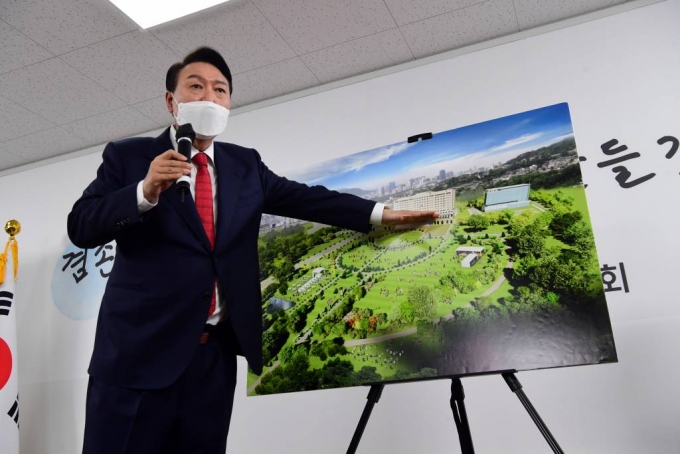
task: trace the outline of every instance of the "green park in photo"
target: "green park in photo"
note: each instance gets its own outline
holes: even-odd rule
[[[404,209],[437,209],[442,215],[434,224],[403,231],[377,227],[367,235],[290,219],[264,216],[259,244],[262,290],[264,372],[259,376],[248,373],[248,395],[260,395],[513,370],[522,370],[617,361],[568,107],[560,104],[437,134],[430,141],[387,146],[304,170],[293,177],[309,184],[320,184]]]

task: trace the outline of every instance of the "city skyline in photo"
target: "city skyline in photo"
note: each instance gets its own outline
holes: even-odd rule
[[[377,191],[391,183],[409,185],[411,179],[423,177],[437,179],[442,171],[456,175],[475,168],[490,168],[499,163],[505,162],[523,153],[551,145],[574,136],[567,102],[555,105],[434,134],[432,139],[413,143],[401,142],[323,162],[310,167],[286,173],[288,177],[312,185],[322,185],[332,189],[359,188],[366,191]]]

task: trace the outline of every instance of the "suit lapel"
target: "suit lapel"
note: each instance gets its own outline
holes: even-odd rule
[[[194,199],[190,194],[186,194],[182,202],[179,194],[176,189],[176,185],[174,184],[161,194],[161,198],[166,200],[177,211],[208,252],[211,252],[210,243],[202,223],[198,214]]]
[[[209,253],[211,250],[210,244],[204,228],[198,215],[194,200],[191,194],[186,194],[183,203],[176,189],[176,184],[174,184],[161,194],[161,199],[167,201],[178,213]],[[147,151],[147,156],[152,160],[157,156],[174,147],[173,146],[169,136],[169,129],[166,129],[161,135],[157,137],[153,147]]]
[[[244,171],[241,164],[230,156],[227,150],[220,143],[215,143],[215,164],[217,176],[217,185],[218,195],[217,200],[218,206],[216,228],[216,250],[227,244],[227,238],[230,224],[233,218],[233,213],[236,205]]]

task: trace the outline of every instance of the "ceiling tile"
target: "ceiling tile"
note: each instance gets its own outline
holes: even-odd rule
[[[228,3],[191,16],[175,22],[152,29],[152,33],[165,43],[182,58],[197,47],[206,45],[214,48],[222,54],[230,67],[232,74],[240,73],[294,57],[295,53],[272,27],[252,3],[232,0]]]
[[[127,106],[117,110],[101,114],[71,123],[62,125],[61,127],[84,140],[89,145],[95,145],[125,138],[153,130],[158,128],[157,124],[138,111],[131,107]]]
[[[41,45],[57,55],[113,37],[140,28],[109,1],[76,0],[3,0],[3,4],[0,10],[0,18],[14,27]]]
[[[519,31],[512,0],[490,0],[490,1],[400,27],[404,36],[416,58],[424,57]]]
[[[365,73],[413,60],[413,56],[398,28],[354,40],[304,55],[300,58],[322,83],[338,80]]]
[[[395,23],[383,0],[253,0],[260,10],[298,55],[308,53],[361,37],[377,33],[395,27]]]
[[[166,110],[164,96],[158,96],[158,97],[139,103],[133,105],[132,107],[155,123],[158,127],[164,127],[169,126],[172,122],[172,115]]]
[[[627,0],[515,0],[515,5],[517,13],[520,29],[523,30],[553,22],[600,9],[624,3]]]
[[[0,96],[0,142],[12,139],[53,127],[56,125],[37,115],[8,99]]]
[[[299,58],[288,60],[234,76],[234,85],[239,88],[234,93],[234,101],[240,105],[245,105],[318,85],[319,82]]]
[[[165,78],[168,68],[174,63],[181,59],[152,34],[147,32],[135,31],[65,54],[60,57],[70,65],[116,95],[129,104],[133,104],[153,98],[165,92]]]
[[[51,53],[30,39],[25,36],[5,22],[0,21],[0,74],[53,57]]]
[[[421,0],[417,1],[407,0],[384,0],[398,25],[403,25],[453,11],[486,1],[487,0]]]
[[[15,154],[29,162],[32,162],[83,149],[88,146],[86,142],[72,133],[58,127],[38,132],[18,139],[14,139],[0,144],[2,150]]]
[[[0,76],[0,96],[4,96],[49,120],[56,124],[63,124],[122,107],[125,103],[74,69],[58,58],[53,58]]]
[[[23,158],[10,152],[5,150],[2,143],[0,143],[0,171],[7,170],[11,168],[20,166],[28,162]]]

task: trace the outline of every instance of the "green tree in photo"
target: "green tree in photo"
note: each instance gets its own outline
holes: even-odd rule
[[[287,363],[293,358],[295,350],[293,346],[291,345],[287,345],[282,348],[280,353],[279,354],[279,358],[282,363]]]
[[[446,287],[451,287],[461,293],[466,294],[474,291],[477,287],[476,280],[474,276],[463,271],[452,270],[448,275],[441,278],[440,283]]]
[[[408,301],[405,301],[400,304],[400,317],[407,323],[413,323],[415,316],[415,307],[413,303]]]
[[[280,282],[286,282],[294,274],[295,270],[294,265],[291,260],[288,258],[281,261],[279,265],[274,267],[272,271],[272,275]]]
[[[348,354],[347,348],[343,345],[334,342],[329,344],[326,347],[326,352],[329,357],[334,357],[340,355],[344,355]]]
[[[414,311],[414,317],[425,318],[431,317],[434,313],[435,302],[432,289],[426,286],[421,285],[415,286],[409,288],[407,297],[407,301],[413,305]]]
[[[533,223],[540,231],[547,229],[550,226],[554,216],[552,212],[548,211],[540,213],[534,220]]]
[[[323,344],[321,343],[315,343],[317,344],[313,344],[310,350],[310,356],[315,356],[324,361],[327,359],[327,354]]]
[[[487,229],[490,225],[490,221],[486,216],[482,215],[472,215],[468,220],[468,225],[475,231],[481,231]]]
[[[527,226],[518,233],[516,237],[519,255],[523,257],[528,255],[532,255],[535,257],[539,257],[543,252],[545,248],[545,238],[539,225],[532,224]]]
[[[309,360],[304,349],[299,349],[294,352],[293,358],[286,364],[283,364],[273,371],[263,376],[260,385],[257,386],[255,390],[258,395],[261,395],[319,389],[319,371],[309,369]]]
[[[382,381],[382,377],[377,371],[376,367],[367,366],[363,366],[355,375],[355,385],[361,385],[367,383],[374,383]]]
[[[481,313],[485,313],[493,306],[493,302],[491,297],[489,296],[482,296],[478,298],[477,298],[475,302],[475,306],[477,310]]]
[[[278,354],[281,348],[285,343],[289,335],[289,333],[286,327],[287,318],[281,317],[275,322],[269,330],[263,333],[263,363],[267,364]]]
[[[515,237],[521,233],[531,222],[531,215],[525,211],[518,216],[514,216],[511,220],[508,225],[508,232],[510,236]]]
[[[326,363],[320,371],[319,388],[324,389],[343,387],[352,386],[354,383],[354,369],[351,362],[337,358],[334,358]]]
[[[587,226],[584,230],[583,228],[581,235],[576,238],[573,245],[575,252],[576,250],[585,261],[592,261],[595,257],[595,246],[594,239],[592,234],[592,230]]]
[[[573,225],[579,223],[582,219],[583,216],[581,212],[577,211],[570,211],[562,214],[555,215],[550,225],[550,227],[555,237],[562,239],[567,230]]]

